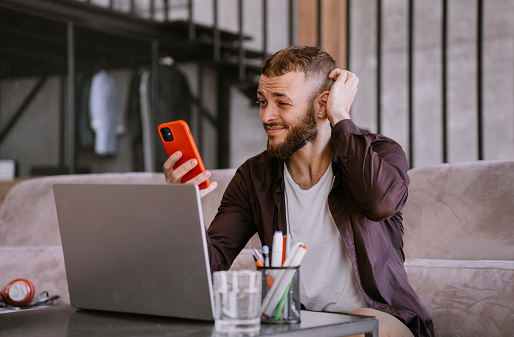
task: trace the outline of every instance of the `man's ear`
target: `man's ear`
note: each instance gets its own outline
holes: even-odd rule
[[[316,100],[318,109],[317,109],[316,113],[318,118],[326,118],[327,116],[327,104],[329,93],[329,91],[324,91],[318,96]]]

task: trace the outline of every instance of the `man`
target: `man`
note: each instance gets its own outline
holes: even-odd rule
[[[272,246],[274,232],[278,230],[291,235],[293,242],[303,241],[308,248],[301,266],[301,302],[308,310],[346,312],[376,316],[379,320],[380,336],[434,336],[433,324],[421,302],[409,284],[404,268],[402,210],[407,200],[408,190],[407,162],[404,152],[398,144],[384,136],[361,132],[351,120],[350,109],[357,91],[359,80],[355,74],[336,68],[334,60],[325,52],[316,47],[304,46],[291,46],[270,57],[264,64],[257,91],[260,116],[268,136],[268,150],[249,159],[239,168],[224,194],[218,213],[208,230],[209,251],[212,271],[227,269],[253,234],[257,232],[263,244]],[[171,156],[163,166],[167,182],[177,182],[197,163],[187,162],[176,170],[171,169],[181,155],[177,153]],[[198,184],[207,179],[209,172],[192,179],[190,183]],[[202,191],[204,196],[217,186],[212,183],[209,189]]]

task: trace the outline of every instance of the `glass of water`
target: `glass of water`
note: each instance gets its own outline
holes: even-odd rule
[[[254,332],[260,330],[261,281],[263,275],[258,271],[243,270],[241,271],[220,271],[213,273],[213,285],[215,300],[215,329],[219,332]]]

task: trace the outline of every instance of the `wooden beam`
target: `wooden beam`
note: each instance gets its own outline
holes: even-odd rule
[[[338,67],[346,69],[347,67],[347,1],[349,0],[323,0],[321,9],[322,13],[322,48],[328,52],[335,60]],[[298,39],[297,44],[318,46],[317,35],[317,19],[318,15],[317,0],[299,0],[297,13],[298,17],[297,32]]]
[[[297,44],[304,45],[308,45],[317,46],[318,43],[317,38],[317,0],[299,0],[298,2],[297,13],[298,17],[297,22],[297,35],[298,39]]]

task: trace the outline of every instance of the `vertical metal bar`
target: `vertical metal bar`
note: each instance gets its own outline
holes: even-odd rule
[[[408,15],[408,128],[409,160],[409,167],[412,168],[414,163],[414,141],[413,137],[414,133],[413,131],[414,125],[413,118],[414,120],[414,111],[413,98],[414,94],[413,85],[413,65],[414,57],[413,53],[414,41],[414,0],[409,0]]]
[[[263,38],[262,43],[262,50],[263,60],[264,62],[267,58],[267,41],[268,35],[267,30],[268,32],[268,27],[267,12],[268,14],[267,5],[267,0],[262,0],[262,34]]]
[[[75,76],[76,72],[75,65],[75,36],[74,32],[75,30],[73,22],[69,21],[67,25],[67,77],[68,121],[67,125],[68,129],[68,158],[69,174],[74,174],[76,171],[76,158],[75,129],[76,131],[75,122]]]
[[[194,40],[196,35],[194,23],[193,6],[193,2],[192,0],[188,0],[188,16],[189,34],[189,38],[190,40]]]
[[[197,133],[196,133],[198,140],[197,139],[198,145],[198,149],[201,155],[203,154],[204,146],[204,140],[203,133],[204,135],[203,124],[203,110],[202,112],[203,106],[203,86],[204,80],[203,82],[204,72],[204,66],[202,62],[198,62],[198,97],[197,112],[198,110],[197,118],[198,122],[197,123]]]
[[[164,0],[164,12],[165,10],[164,16],[164,20],[165,22],[169,22],[170,21],[169,14],[169,0]]]
[[[442,33],[441,39],[442,43],[441,47],[442,53],[441,57],[442,57],[442,107],[442,159],[443,163],[448,163],[448,122],[447,109],[448,105],[447,96],[448,85],[447,81],[447,64],[448,58],[447,53],[448,41],[447,43],[448,33],[448,0],[442,0]]]
[[[318,35],[317,40],[318,38],[318,47],[322,48],[322,33],[323,35],[322,28],[322,0],[318,0],[317,3],[317,12],[318,16],[317,17]]]
[[[351,21],[350,9],[351,11],[350,2],[352,0],[347,0],[346,3],[346,30],[347,34],[346,39],[347,46],[346,51],[346,69],[350,70],[350,66],[351,44],[351,24],[350,19]]]
[[[218,168],[229,168],[230,152],[230,88],[227,82],[223,77],[222,71],[220,69],[217,73],[217,83],[218,81],[217,90],[217,104],[218,126],[217,162]]]
[[[484,146],[483,123],[483,54],[483,0],[477,0],[477,113],[478,141],[478,160],[484,160]]]
[[[382,111],[381,106],[381,89],[382,55],[382,29],[382,0],[377,0],[376,19],[376,55],[377,63],[376,86],[376,117],[377,133],[381,133],[381,115]]]
[[[135,0],[130,0],[130,13],[131,15],[135,15],[136,11],[135,4]]]
[[[238,12],[239,34],[239,80],[241,81],[245,81],[246,77],[245,53],[244,46],[244,36],[243,13],[243,1],[239,0],[238,7]]]
[[[109,0],[109,9],[112,10],[113,8],[113,0]]]
[[[151,21],[154,21],[155,19],[155,0],[151,0],[150,5],[150,17]]]
[[[215,61],[219,61],[221,58],[221,46],[220,35],[218,17],[219,17],[218,12],[218,0],[213,0],[213,9],[214,35],[214,55]]]
[[[151,78],[150,87],[151,85],[150,104],[151,109],[150,118],[150,124],[155,125],[163,122],[160,117],[161,117],[161,112],[159,109],[159,54],[159,43],[155,40],[151,42]],[[157,158],[158,151],[156,151],[158,144],[151,142],[153,156],[151,157],[155,160],[152,160],[149,169],[148,167],[149,171],[153,172],[157,166],[156,163],[159,158]],[[158,142],[158,138],[154,137],[155,142]]]
[[[295,24],[294,17],[294,2],[293,0],[289,0],[289,45],[293,45],[294,43],[294,37],[295,27],[294,29]]]
[[[65,100],[66,92],[66,83],[65,76],[59,76],[59,92],[60,90],[59,97],[60,97],[59,104],[59,141],[58,139],[59,147],[59,167],[61,168],[65,166],[66,147],[65,142],[66,144],[66,129],[65,125],[66,117],[66,98]]]

